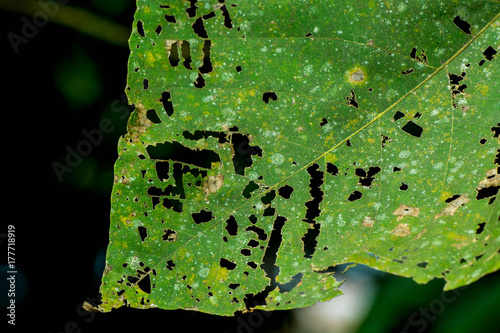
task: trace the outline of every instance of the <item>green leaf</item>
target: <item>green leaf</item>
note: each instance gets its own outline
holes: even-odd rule
[[[103,299],[99,309],[104,312],[125,305],[136,308],[191,309],[219,315],[231,315],[238,311],[289,309],[308,306],[341,294],[331,268],[342,263],[362,264],[424,283],[435,278],[445,278],[447,290],[468,284],[500,268],[500,205],[498,201],[500,153],[499,76],[498,66],[499,4],[491,1],[471,1],[459,4],[453,1],[293,1],[150,1],[139,1],[131,37],[127,95],[136,108],[129,119],[128,132],[119,142],[113,189],[109,247],[101,289]]]

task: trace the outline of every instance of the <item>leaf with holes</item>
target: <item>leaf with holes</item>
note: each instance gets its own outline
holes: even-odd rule
[[[331,268],[342,263],[363,264],[424,283],[434,278],[445,278],[447,290],[466,285],[500,268],[500,205],[498,200],[500,155],[499,4],[491,1],[395,1],[380,3],[361,1],[173,1],[139,0],[131,39],[127,94],[135,109],[128,122],[128,132],[119,142],[112,199],[110,239],[101,289],[103,299],[98,310],[107,311],[125,305],[136,308],[191,309],[223,316],[255,309],[276,310],[308,306],[341,294]]]

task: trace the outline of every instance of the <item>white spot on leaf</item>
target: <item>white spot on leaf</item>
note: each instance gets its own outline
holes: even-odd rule
[[[271,158],[271,162],[276,165],[281,165],[284,161],[284,156],[278,153],[275,153]]]

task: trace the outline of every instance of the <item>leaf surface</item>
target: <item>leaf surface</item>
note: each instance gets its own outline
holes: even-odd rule
[[[136,108],[129,119],[128,132],[119,142],[112,199],[110,239],[101,289],[102,297],[101,312],[125,305],[137,308],[190,309],[224,316],[256,308],[271,310],[305,307],[341,294],[331,268],[343,263],[363,264],[424,283],[437,277],[446,279],[446,290],[466,285],[500,268],[500,205],[498,201],[500,153],[500,76],[498,71],[499,3],[491,1],[470,1],[465,4],[448,1],[393,1],[387,4],[371,1],[223,1],[139,1],[131,37],[127,95]]]

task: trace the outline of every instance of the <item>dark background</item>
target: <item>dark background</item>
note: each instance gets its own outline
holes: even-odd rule
[[[38,332],[95,332],[148,330],[163,331],[171,330],[221,332],[288,332],[293,323],[293,313],[284,310],[265,317],[260,313],[227,318],[186,311],[138,310],[123,308],[104,314],[82,312],[81,305],[84,300],[96,302],[108,239],[110,196],[113,180],[113,164],[117,157],[117,140],[126,130],[126,120],[123,116],[127,104],[122,98],[126,83],[128,52],[127,35],[115,35],[111,41],[80,32],[83,28],[73,28],[50,21],[42,26],[15,51],[8,37],[10,32],[22,36],[22,29],[42,8],[25,12],[22,5],[31,1],[9,1],[18,5],[8,9],[7,1],[0,0],[2,78],[3,144],[2,165],[8,186],[4,188],[4,216],[0,235],[1,249],[5,251],[7,225],[12,224],[16,229],[16,265],[18,269],[16,284],[16,327],[8,326],[7,332],[34,328]],[[426,330],[420,325],[410,325],[407,320],[412,313],[440,298],[443,282],[437,280],[423,286],[416,285],[411,280],[385,274],[376,274],[377,292],[374,305],[360,332],[403,332],[443,331],[464,332],[473,331],[498,332],[494,317],[500,313],[500,276],[497,272],[468,287],[433,320],[427,320]],[[131,29],[136,2],[131,0],[85,1],[72,0],[66,6],[83,9],[114,26]],[[74,150],[86,138],[82,132],[96,130],[101,119],[109,119],[113,127],[70,172],[63,173],[61,182],[52,168],[54,162],[65,164],[68,146]],[[7,322],[5,282],[3,265],[0,300],[2,310],[1,327]],[[5,263],[7,255],[1,254],[0,265]]]

